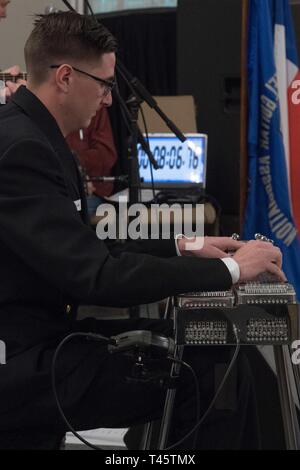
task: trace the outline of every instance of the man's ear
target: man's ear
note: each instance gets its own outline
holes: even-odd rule
[[[57,85],[60,89],[62,91],[65,93],[69,93],[69,87],[72,80],[72,69],[70,66],[66,65],[62,65],[57,69],[56,74],[56,81]]]

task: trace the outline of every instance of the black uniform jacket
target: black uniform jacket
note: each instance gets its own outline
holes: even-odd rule
[[[83,187],[76,163],[54,118],[37,97],[24,87],[20,87],[10,103],[0,108],[0,339],[7,344],[7,365],[0,365],[0,411],[7,406],[22,402],[34,387],[43,386],[44,374],[42,356],[53,344],[76,328],[76,306],[81,303],[121,307],[152,302],[186,291],[227,289],[231,284],[231,277],[223,261],[176,256],[175,240],[160,240],[107,244],[99,239],[87,223],[86,203]],[[74,313],[69,313],[68,305],[72,305]]]

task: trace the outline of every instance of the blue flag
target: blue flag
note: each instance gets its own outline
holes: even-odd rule
[[[248,48],[248,89],[249,105],[248,124],[249,188],[243,235],[244,239],[253,239],[255,233],[260,233],[273,240],[283,253],[283,269],[289,281],[294,287],[297,293],[297,298],[300,299],[300,247],[297,228],[293,216],[292,194],[297,196],[291,182],[291,174],[293,167],[291,150],[296,149],[295,140],[299,141],[300,137],[290,132],[290,121],[292,117],[290,98],[290,91],[299,72],[290,8],[287,0],[250,0]]]

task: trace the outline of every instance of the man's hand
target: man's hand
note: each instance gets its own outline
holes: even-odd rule
[[[6,99],[9,99],[17,90],[21,85],[25,85],[25,87],[27,83],[25,80],[19,79],[18,78],[17,83],[10,81],[6,81],[5,94]],[[13,76],[16,77],[21,73],[20,67],[18,66],[14,66],[4,71],[4,73],[8,73]]]
[[[262,241],[253,241],[246,242],[234,255],[233,258],[239,265],[240,271],[240,277],[239,282],[242,282],[254,280],[258,275],[265,272],[269,272],[277,277],[278,281],[282,282],[286,282],[287,280],[282,270],[282,254],[279,248],[275,247],[270,243]]]
[[[239,282],[242,282],[254,280],[260,274],[268,272],[274,275],[281,282],[286,282],[286,278],[282,270],[282,255],[280,249],[275,247],[270,243],[263,241],[253,240],[246,243],[234,240],[229,237],[205,237],[201,238],[194,238],[190,239],[184,238],[178,240],[178,245],[181,255],[186,256],[194,256],[206,258],[224,258],[230,256],[238,263],[240,270],[240,275]]]
[[[235,252],[243,246],[245,242],[236,241],[229,237],[195,237],[191,239],[183,238],[178,240],[178,247],[181,255],[186,256],[195,256],[205,258],[221,258],[228,257],[230,252]]]

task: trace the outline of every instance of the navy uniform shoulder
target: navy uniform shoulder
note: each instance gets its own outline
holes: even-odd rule
[[[36,124],[24,113],[19,111],[13,103],[8,104],[0,107],[0,156],[13,145],[19,142],[30,140],[39,141],[44,145],[49,146],[49,142]]]

